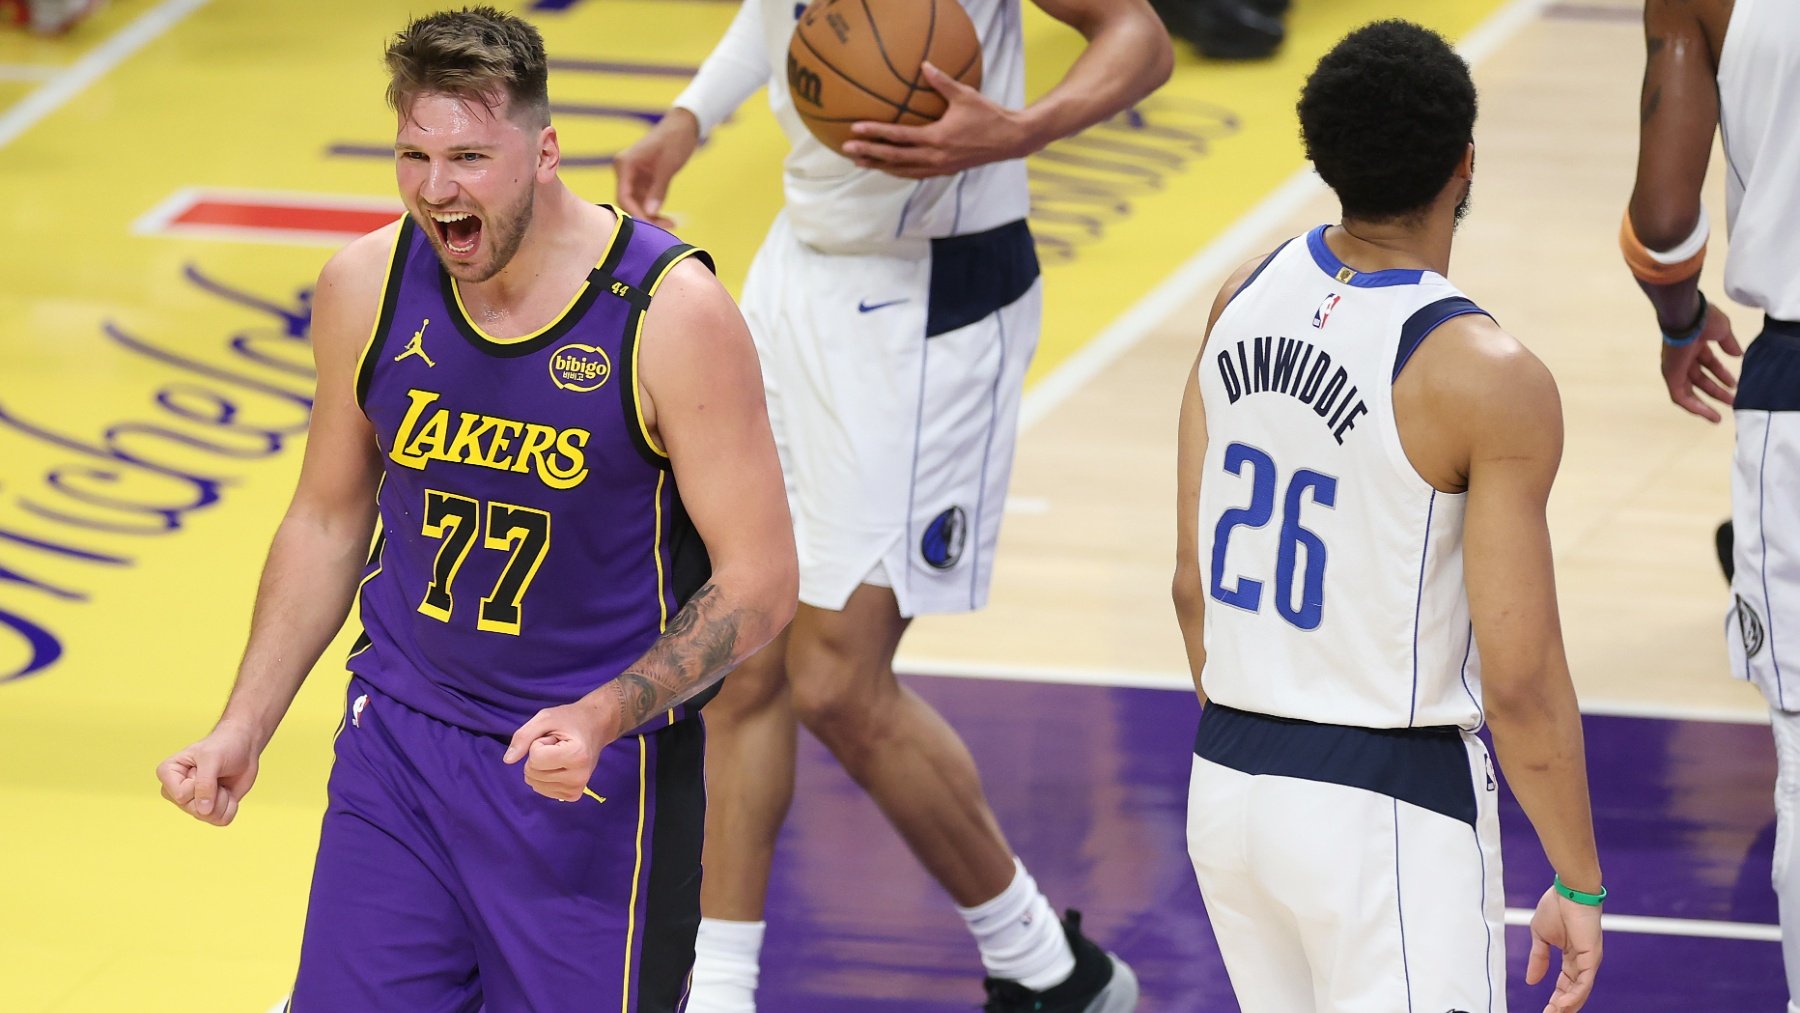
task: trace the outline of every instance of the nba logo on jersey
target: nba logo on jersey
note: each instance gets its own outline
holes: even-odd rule
[[[360,717],[366,707],[369,698],[367,694],[361,694],[352,702],[351,717],[351,722],[354,727],[360,727]]]
[[[1312,326],[1317,329],[1322,329],[1333,310],[1341,298],[1338,294],[1334,293],[1327,296],[1321,303],[1315,312],[1312,321]]]

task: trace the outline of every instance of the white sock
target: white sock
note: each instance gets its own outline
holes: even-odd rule
[[[690,1013],[755,1013],[755,996],[759,975],[759,961],[766,923],[731,921],[703,917],[698,930],[692,988],[686,1010]]]
[[[1065,980],[1074,970],[1074,957],[1061,926],[1049,904],[1019,859],[1015,858],[1015,876],[1007,888],[996,897],[973,908],[958,908],[977,942],[986,971],[992,977],[1013,980],[1034,991],[1042,991]]]

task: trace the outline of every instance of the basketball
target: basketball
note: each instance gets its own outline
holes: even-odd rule
[[[789,90],[794,107],[811,133],[832,150],[840,152],[854,122],[868,120],[915,126],[932,122],[944,114],[948,103],[925,79],[921,65],[926,61],[965,84],[979,89],[982,78],[981,49],[973,24],[957,0],[814,0],[798,19],[790,43],[787,62]]]

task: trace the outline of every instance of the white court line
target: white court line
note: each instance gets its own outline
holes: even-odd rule
[[[64,70],[62,65],[27,64],[0,64],[0,82],[41,81],[49,80]]]
[[[921,659],[899,656],[893,663],[894,671],[904,674],[938,677],[958,677],[997,681],[1031,682],[1053,684],[1192,691],[1192,682],[1187,672],[1108,669],[1104,670],[1053,666],[1035,666]]]
[[[1211,243],[1201,249],[1128,310],[1037,383],[1022,398],[1019,432],[1028,431],[1195,297],[1203,283],[1225,275],[1254,256],[1269,252],[1264,242],[1271,232],[1326,189],[1310,167],[1297,171]],[[1471,65],[1479,63],[1539,15],[1553,0],[1513,0],[1469,33],[1457,49]]]
[[[0,115],[0,147],[4,147],[40,121],[61,107],[125,60],[205,4],[209,0],[165,0],[113,35]]]
[[[1607,931],[1640,934],[1772,942],[1781,942],[1781,933],[1778,925],[1762,923],[1732,922],[1616,914],[1602,914],[1603,928]],[[1532,910],[1508,908],[1505,913],[1505,924],[1513,926],[1529,925],[1533,914]]]
[[[998,681],[1128,688],[1192,692],[1191,676],[1185,671],[1167,671],[1083,668],[1068,666],[1040,666],[901,657],[894,661],[894,670],[903,674],[936,677],[956,677]],[[1770,718],[1766,709],[1679,706],[1603,699],[1581,700],[1581,713],[1592,716],[1631,717],[1661,720],[1685,720],[1768,725]]]

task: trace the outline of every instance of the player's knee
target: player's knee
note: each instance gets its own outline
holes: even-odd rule
[[[799,720],[835,753],[842,754],[844,749],[872,741],[882,733],[881,711],[882,697],[874,680],[861,678],[853,673],[841,671],[821,677],[797,681],[792,688],[793,704]]]
[[[717,697],[706,705],[708,715],[739,719],[751,718],[787,706],[788,685],[785,668],[778,658],[759,654],[746,662],[727,676]]]

